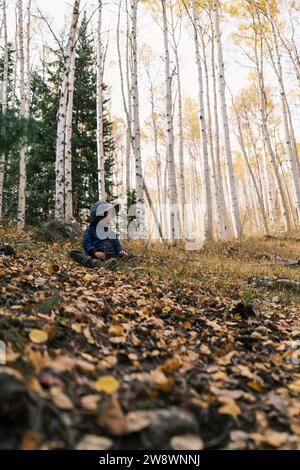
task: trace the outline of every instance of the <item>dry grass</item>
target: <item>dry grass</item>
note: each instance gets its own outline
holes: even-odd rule
[[[300,268],[285,267],[281,262],[270,259],[264,255],[281,256],[288,259],[300,260],[300,232],[290,233],[285,239],[273,239],[262,237],[244,238],[239,240],[222,243],[213,242],[207,243],[201,251],[186,251],[183,245],[172,246],[158,242],[142,243],[138,241],[129,241],[124,243],[126,249],[143,257],[139,266],[133,269],[152,277],[168,279],[179,283],[193,280],[204,288],[213,288],[225,295],[240,294],[241,290],[247,292],[248,278],[255,276],[266,276],[292,279],[300,281]],[[17,256],[28,257],[37,256],[46,261],[52,260],[56,264],[64,263],[68,258],[68,252],[71,248],[80,247],[81,241],[74,243],[47,243],[39,240],[34,232],[30,231],[20,234],[13,229],[0,229],[0,241],[10,243],[17,248]],[[294,295],[291,291],[287,295]]]

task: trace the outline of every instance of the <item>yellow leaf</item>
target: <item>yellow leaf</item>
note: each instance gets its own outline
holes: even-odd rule
[[[166,363],[161,366],[160,369],[161,370],[168,373],[172,372],[178,369],[182,366],[182,361],[178,358],[174,357],[174,358],[169,359]]]
[[[112,376],[107,375],[100,378],[94,383],[94,388],[99,392],[104,392],[111,395],[112,394],[116,393],[120,387],[120,385],[118,381]]]
[[[255,382],[251,381],[250,380],[247,384],[248,387],[259,393],[263,391],[263,387],[259,384]]]
[[[288,385],[289,390],[291,390],[291,391],[296,393],[300,393],[300,380],[297,380],[292,383]]]
[[[124,333],[124,327],[121,325],[111,325],[109,329],[109,334],[115,336],[122,336]]]
[[[72,330],[78,333],[81,333],[82,331],[82,324],[80,323],[75,323],[71,325]]]
[[[170,306],[166,306],[163,308],[163,312],[167,313],[171,311],[171,307]]]
[[[240,408],[235,402],[230,402],[220,407],[218,411],[220,414],[224,414],[232,416],[237,416],[241,413]]]
[[[42,436],[37,432],[31,431],[27,431],[22,437],[21,446],[21,450],[36,450],[39,446],[42,440]]]
[[[40,344],[45,343],[48,339],[48,334],[44,331],[36,329],[34,329],[30,331],[29,336],[30,340],[34,343],[36,344]]]

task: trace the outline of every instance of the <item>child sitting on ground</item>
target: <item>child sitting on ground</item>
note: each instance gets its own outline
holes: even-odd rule
[[[76,250],[72,250],[70,254],[73,259],[83,265],[89,267],[96,267],[101,265],[105,261],[109,259],[118,257],[123,259],[129,257],[128,253],[123,248],[121,245],[117,235],[110,227],[113,216],[119,212],[120,206],[119,204],[113,205],[104,201],[95,203],[91,210],[90,224],[85,231],[83,239],[83,244],[84,252]]]

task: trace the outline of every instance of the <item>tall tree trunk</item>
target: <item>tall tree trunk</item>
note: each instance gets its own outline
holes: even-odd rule
[[[219,0],[213,0],[214,22],[214,33],[218,51],[217,56],[218,69],[219,87],[219,92],[221,108],[221,115],[223,127],[225,148],[226,163],[230,198],[231,213],[233,225],[234,235],[237,239],[241,234],[241,226],[236,190],[233,166],[229,128],[226,99],[226,91],[225,72],[221,37],[219,13]]]
[[[30,63],[29,59],[30,49],[30,2],[29,2],[27,11],[28,15],[27,22],[27,34],[26,51],[27,55],[26,64],[26,73],[27,87],[25,81],[25,58],[24,35],[23,0],[18,0],[18,20],[19,42],[20,73],[20,117],[24,119],[29,117],[30,84]],[[21,231],[25,226],[25,208],[26,200],[25,202],[26,178],[26,161],[28,149],[27,144],[24,144],[20,151],[20,161],[19,184],[18,204],[17,227]]]
[[[126,116],[127,129],[126,136],[126,174],[125,176],[126,184],[125,186],[127,195],[131,190],[131,167],[130,163],[132,139],[131,134],[132,121],[131,100],[131,96],[129,78],[129,49],[128,26],[128,15],[126,16],[127,20],[126,47],[126,66],[127,88],[127,100],[126,98],[123,69],[122,64],[122,58],[120,42],[120,26],[121,12],[122,2],[121,0],[118,11],[117,32],[117,44],[118,60],[120,76],[122,98],[124,111]],[[127,7],[127,1],[126,4]]]
[[[2,112],[5,116],[7,110],[8,100],[8,74],[9,70],[8,51],[7,23],[7,14],[6,7],[7,9],[6,0],[3,0],[2,10],[3,12],[3,20],[4,42],[3,70],[2,98]],[[0,155],[0,219],[2,218],[3,212],[3,189],[5,166],[5,157],[6,159],[5,153]]]
[[[158,208],[160,225],[162,226],[163,217],[162,216],[162,193],[161,174],[162,170],[161,159],[160,153],[158,147],[158,132],[157,119],[155,109],[154,92],[153,87],[153,83],[150,84],[151,102],[151,116],[153,132],[154,144],[154,149],[156,165],[156,180],[157,188]]]
[[[178,47],[176,39],[175,27],[174,22],[173,7],[171,7],[171,18],[173,46],[174,50],[176,65],[177,88],[178,96],[177,95],[178,109],[178,121],[179,143],[179,173],[180,189],[182,221],[182,227],[184,228],[185,224],[184,215],[185,217],[186,195],[185,170],[184,157],[184,148],[183,125],[182,95],[181,72],[180,63],[179,58]],[[183,231],[183,237],[184,235],[184,229]]]
[[[79,15],[80,0],[75,0],[73,8],[71,28],[70,29],[62,73],[58,113],[57,120],[56,158],[55,171],[56,177],[55,200],[55,218],[59,220],[64,220],[65,216],[65,166],[64,161],[66,137],[66,121],[69,85],[71,70],[71,62],[73,53],[75,46]]]
[[[262,133],[264,141],[264,144],[268,153],[275,177],[278,193],[279,191],[279,198],[282,218],[284,223],[285,229],[287,231],[291,230],[291,222],[290,215],[282,182],[276,159],[275,153],[272,146],[271,140],[267,123],[267,118],[266,101],[264,79],[262,71],[263,67],[263,45],[261,40],[260,43],[260,47],[258,50],[257,37],[255,35],[255,48],[254,48],[257,71],[257,80],[259,92],[259,103],[261,122]],[[260,59],[258,54],[260,48]]]
[[[132,73],[131,88],[132,106],[133,128],[132,143],[135,162],[136,188],[136,200],[137,208],[136,212],[137,220],[137,229],[139,233],[143,235],[145,231],[145,218],[144,195],[143,174],[142,170],[141,149],[140,124],[139,101],[138,78],[137,55],[137,14],[138,0],[131,0],[131,18],[132,22],[131,27],[131,41],[132,63]]]
[[[217,178],[216,165],[212,127],[211,100],[210,94],[209,75],[207,59],[206,52],[206,46],[204,36],[204,32],[202,27],[200,27],[200,34],[203,53],[204,75],[205,79],[206,99],[207,127],[208,144],[209,152],[209,162],[211,171],[212,183],[213,196],[213,200],[216,216],[217,236],[220,240],[224,240],[224,226],[221,207],[220,196],[219,179]]]
[[[241,125],[238,114],[236,113],[238,123],[239,135],[239,141],[241,148],[246,168],[250,176],[257,200],[258,200],[262,216],[263,226],[265,235],[268,235],[269,233],[265,209],[262,198],[257,185],[256,181],[249,159],[246,149],[243,135]],[[256,205],[254,200],[255,209],[256,211]]]
[[[102,35],[102,0],[99,0],[98,9],[97,36],[97,160],[98,182],[98,192],[100,200],[106,200],[105,181],[105,167],[104,144],[103,140],[104,136],[103,131],[103,84],[104,62],[103,58]]]
[[[219,120],[217,93],[216,69],[215,66],[215,39],[213,34],[211,40],[212,42],[211,51],[213,92],[213,112],[214,120],[213,133],[214,153],[216,173],[216,178],[218,182],[219,197],[219,201],[222,218],[222,231],[224,240],[228,240],[231,234],[230,229],[228,218],[227,210],[225,200],[224,188],[223,173],[221,167],[220,141]],[[213,32],[213,28],[212,19],[210,13],[211,28]]]
[[[210,169],[208,156],[207,133],[205,114],[204,99],[203,81],[200,50],[198,36],[195,0],[192,0],[193,18],[194,39],[198,76],[198,88],[199,110],[200,127],[201,133],[202,153],[203,175],[203,179],[205,202],[205,240],[212,240],[213,236],[212,231],[212,197],[210,175]]]
[[[71,64],[71,68],[69,81],[68,94],[68,99],[66,121],[66,134],[65,157],[65,220],[69,221],[73,219],[73,196],[72,173],[72,136],[73,126],[72,128],[73,120],[73,105],[74,97],[75,75],[76,68],[75,57],[75,48],[72,53]]]
[[[173,111],[172,100],[172,79],[170,69],[170,59],[169,48],[168,33],[167,14],[165,1],[161,0],[163,21],[163,34],[165,58],[165,72],[166,94],[166,120],[167,128],[168,150],[168,180],[170,204],[170,234],[171,242],[174,243],[176,236],[178,237],[178,219],[178,201],[175,166],[174,147]]]

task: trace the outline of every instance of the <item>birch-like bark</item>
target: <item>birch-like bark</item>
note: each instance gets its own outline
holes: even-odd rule
[[[178,201],[175,166],[174,145],[173,113],[172,98],[172,79],[170,69],[170,59],[169,46],[168,33],[167,14],[165,1],[161,0],[163,23],[163,34],[165,58],[165,73],[166,95],[166,119],[167,129],[168,151],[168,182],[170,206],[170,239],[173,244],[177,235],[178,238],[178,222],[177,218],[178,216],[177,209]]]
[[[18,26],[18,8],[16,8],[15,11],[15,35],[14,46],[15,54],[13,68],[12,90],[13,97],[12,100],[12,106],[15,110],[17,107],[17,77],[18,73],[19,55],[19,48],[18,39],[19,35]]]
[[[210,175],[211,171],[210,171],[208,154],[207,133],[206,121],[205,117],[204,96],[203,81],[201,59],[200,50],[197,27],[197,22],[195,0],[192,0],[193,20],[194,39],[198,78],[198,90],[199,110],[199,114],[201,137],[202,151],[203,173],[203,179],[205,202],[205,229],[204,231],[206,240],[212,240],[213,236],[212,229],[212,197]]]
[[[98,192],[100,200],[106,200],[105,181],[105,166],[104,145],[103,138],[104,140],[103,127],[103,85],[104,63],[103,57],[102,34],[102,0],[99,0],[98,7],[97,36],[97,161],[98,183]]]
[[[132,143],[131,134],[131,123],[132,119],[131,112],[131,98],[128,68],[129,70],[129,51],[128,28],[128,14],[127,17],[126,50],[126,57],[127,95],[128,95],[126,99],[124,76],[122,64],[122,58],[120,40],[120,24],[121,14],[122,0],[119,6],[118,14],[117,29],[117,44],[118,60],[120,76],[121,89],[123,106],[126,118],[127,129],[126,136],[126,167],[125,182],[126,194],[129,194],[131,187],[131,170],[130,166],[131,148]]]
[[[247,170],[251,178],[256,197],[259,203],[260,208],[262,217],[263,224],[264,234],[268,236],[269,232],[265,210],[261,194],[259,191],[258,187],[249,159],[246,149],[243,135],[241,125],[238,114],[236,113],[237,120],[238,122],[239,138],[239,142],[241,147],[242,153]],[[256,211],[256,205],[254,199],[255,209]]]
[[[71,67],[69,80],[68,93],[68,98],[66,120],[66,137],[64,165],[65,165],[65,220],[70,222],[73,218],[73,196],[72,173],[72,151],[73,111],[74,94],[75,78],[76,67],[75,60],[75,48],[72,53],[71,63]]]
[[[219,93],[221,109],[221,115],[223,127],[225,150],[226,163],[230,200],[231,214],[233,225],[234,235],[237,239],[241,234],[241,225],[236,190],[233,166],[228,118],[226,98],[226,91],[225,70],[223,56],[223,51],[221,37],[219,11],[219,0],[213,0],[214,24],[214,32],[217,49],[218,78],[219,80]]]
[[[4,116],[7,110],[8,100],[8,73],[9,69],[8,52],[8,47],[7,24],[7,10],[6,0],[3,0],[2,8],[3,18],[4,53],[3,60],[3,72],[2,95],[2,112]],[[0,155],[0,219],[2,218],[3,212],[3,186],[4,182],[5,162],[6,157],[4,153]]]
[[[176,67],[177,89],[178,94],[177,98],[178,106],[178,115],[179,149],[179,171],[180,191],[181,201],[182,227],[186,226],[185,225],[185,220],[184,220],[186,201],[187,203],[186,196],[185,171],[184,158],[184,148],[183,125],[182,93],[181,74],[180,62],[179,59],[178,46],[176,36],[174,20],[173,7],[171,7],[171,20],[172,30],[171,28],[172,36]],[[184,230],[183,232],[182,232],[184,237]]]
[[[73,53],[75,46],[79,15],[80,0],[75,0],[73,8],[71,28],[70,29],[62,73],[58,113],[57,118],[56,158],[55,171],[56,176],[55,199],[55,219],[64,220],[65,216],[65,166],[64,162],[66,131],[66,120],[68,100],[68,94],[71,69],[71,62]]]
[[[273,170],[279,196],[281,213],[285,229],[287,231],[291,230],[291,220],[285,193],[282,182],[281,177],[276,160],[276,158],[271,141],[267,122],[268,122],[267,116],[265,88],[264,79],[262,71],[263,65],[263,45],[261,40],[258,48],[257,33],[254,25],[255,37],[255,46],[254,51],[257,70],[257,80],[259,92],[259,103],[261,122],[262,133],[264,141],[264,144],[268,153]],[[258,50],[260,50],[260,57],[259,59]]]
[[[228,240],[231,236],[226,205],[225,200],[224,187],[223,174],[221,166],[220,140],[219,119],[217,93],[216,71],[215,64],[215,39],[214,34],[212,34],[211,43],[211,60],[213,95],[213,118],[214,123],[213,130],[213,142],[215,163],[216,173],[216,179],[218,183],[218,193],[221,215],[222,213],[222,231],[224,240]],[[209,12],[210,18],[212,32],[213,30],[213,25],[211,15]]]
[[[222,212],[220,200],[220,196],[219,181],[216,174],[216,167],[214,151],[214,144],[212,130],[211,100],[210,93],[209,79],[208,62],[207,64],[206,47],[203,30],[200,26],[200,35],[203,53],[204,76],[205,78],[206,102],[207,124],[207,131],[209,154],[209,163],[211,171],[212,186],[213,194],[213,200],[216,216],[217,236],[220,240],[224,240],[224,230]]]
[[[158,147],[158,134],[157,115],[155,111],[155,101],[154,94],[153,83],[150,84],[151,104],[151,116],[153,132],[154,145],[154,149],[156,165],[156,174],[157,196],[158,200],[159,216],[160,225],[163,226],[162,207],[162,195],[161,172],[162,174],[161,156]]]
[[[26,56],[25,60],[24,31],[23,4],[22,0],[18,0],[17,9],[18,7],[18,21],[19,43],[20,75],[20,117],[24,119],[29,119],[30,89],[31,76],[30,69],[30,31],[31,9],[31,3],[29,0],[27,11],[27,27]],[[28,150],[28,146],[26,142],[22,147],[20,151],[19,189],[18,198],[17,228],[22,231],[25,226],[25,207],[26,203],[25,199],[26,183],[26,162]],[[26,67],[26,77],[27,83],[25,83],[25,65]]]
[[[144,196],[143,175],[142,171],[141,148],[140,123],[139,101],[138,78],[137,47],[137,14],[138,0],[131,0],[131,42],[132,64],[131,86],[132,108],[133,126],[132,143],[135,162],[136,190],[136,198],[137,208],[136,212],[137,220],[137,228],[138,232],[143,234],[145,230],[145,219]]]

